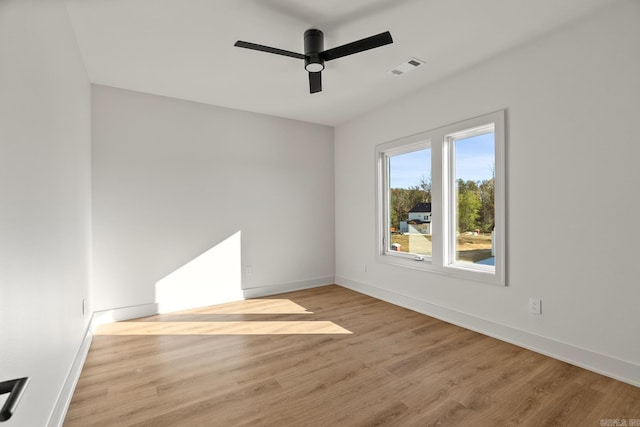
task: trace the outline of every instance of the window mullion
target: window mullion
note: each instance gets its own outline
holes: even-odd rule
[[[444,205],[443,178],[443,148],[441,143],[442,135],[433,135],[432,138],[433,143],[431,147],[432,151],[432,162],[431,166],[432,174],[432,230],[432,248],[433,246],[432,261],[433,265],[442,266],[444,261],[443,254],[445,239],[443,238],[445,213],[443,209]]]
[[[443,137],[444,150],[446,153],[446,166],[447,168],[445,176],[447,190],[446,194],[447,198],[445,205],[447,212],[447,221],[446,236],[447,236],[445,261],[444,265],[450,265],[454,263],[456,259],[457,227],[457,187],[455,178],[456,174],[455,165],[455,139],[449,136]]]

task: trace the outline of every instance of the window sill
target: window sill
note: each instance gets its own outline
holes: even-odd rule
[[[498,274],[498,268],[490,269],[486,266],[476,265],[475,268],[461,264],[457,264],[445,266],[434,264],[432,257],[426,257],[422,260],[413,259],[415,255],[405,254],[385,253],[387,254],[379,254],[376,258],[377,262],[388,265],[433,273],[450,277],[499,286],[506,286],[503,275]]]

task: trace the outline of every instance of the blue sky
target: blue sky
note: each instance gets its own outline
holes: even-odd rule
[[[494,132],[456,141],[456,178],[461,178],[464,180],[480,181],[492,178],[495,161],[495,151]]]
[[[404,154],[393,156],[390,160],[390,188],[407,188],[419,185],[422,177],[425,176],[430,177],[431,173],[431,149],[425,149]]]
[[[492,178],[492,169],[495,163],[494,158],[494,133],[489,133],[456,141],[456,177],[465,180],[480,181]],[[426,149],[401,155],[393,156],[390,160],[390,188],[406,188],[419,185],[422,175],[431,176],[431,149]]]

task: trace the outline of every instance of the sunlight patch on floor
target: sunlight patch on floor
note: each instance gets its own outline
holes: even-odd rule
[[[297,304],[289,299],[252,299],[233,302],[217,305],[174,312],[171,314],[312,314],[314,313]]]
[[[350,331],[330,321],[242,321],[200,322],[119,322],[101,325],[96,328],[95,335],[161,335],[165,336],[176,335],[274,335],[297,334],[353,334]]]

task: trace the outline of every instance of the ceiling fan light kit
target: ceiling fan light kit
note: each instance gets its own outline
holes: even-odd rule
[[[324,61],[320,56],[320,52],[324,51],[323,32],[315,29],[308,29],[304,34],[305,67],[308,72],[321,72],[324,68]]]
[[[309,75],[309,83],[310,93],[316,93],[322,91],[322,86],[321,73],[324,69],[324,62],[372,49],[393,43],[393,39],[388,31],[340,46],[328,50],[324,50],[324,37],[323,32],[317,29],[308,29],[304,34],[304,55],[299,53],[243,41],[237,41],[234,46],[300,59],[304,59],[305,64],[305,68]]]

